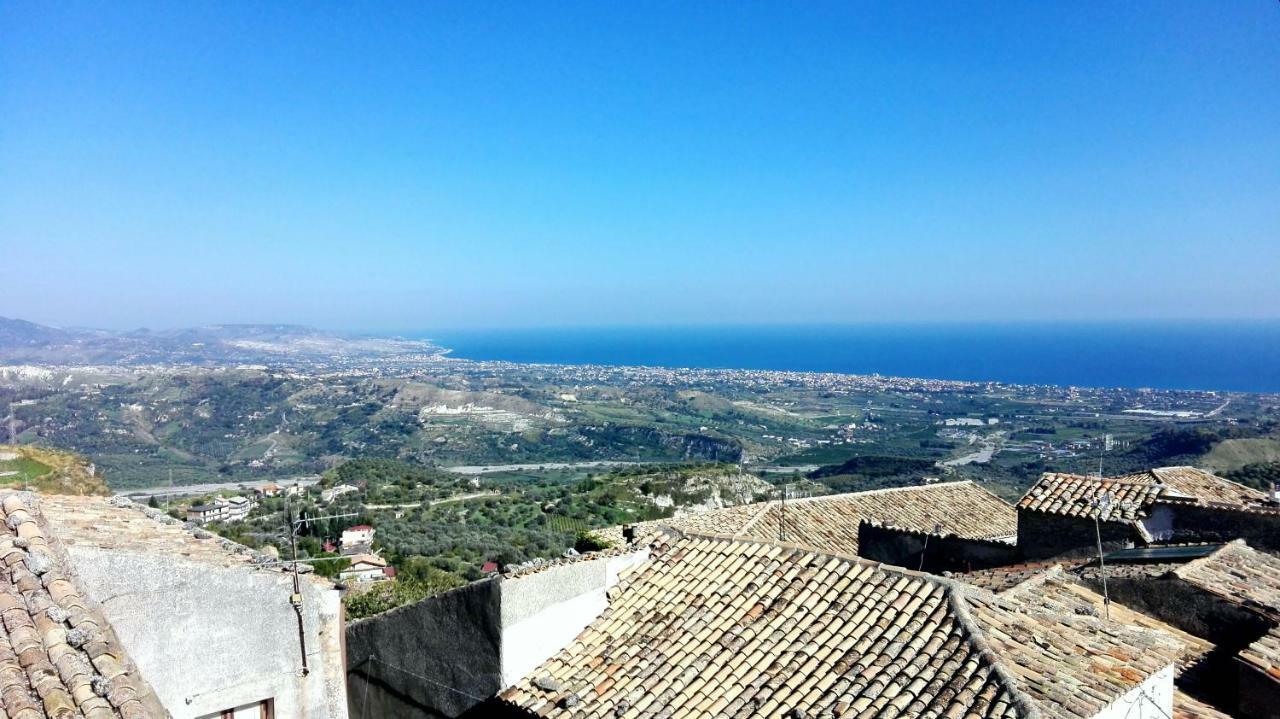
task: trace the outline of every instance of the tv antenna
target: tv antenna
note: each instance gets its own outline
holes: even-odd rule
[[[1109,597],[1103,549],[1100,531],[1100,518],[1103,512],[1108,512],[1114,499],[1110,491],[1104,493],[1093,501],[1098,555],[1104,602],[1104,617],[1109,620]]]
[[[301,673],[304,677],[309,674],[305,634],[303,599],[298,568],[299,564],[297,553],[297,537],[302,527],[309,523],[322,520],[335,519],[358,516],[356,512],[316,517],[307,517],[303,515],[293,518],[290,510],[291,526],[290,529],[292,583],[293,592],[290,601],[295,610],[297,618],[302,665]],[[291,506],[287,506],[291,511]]]

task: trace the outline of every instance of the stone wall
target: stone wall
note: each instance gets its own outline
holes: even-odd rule
[[[1018,534],[1017,545],[1023,558],[1032,559],[1067,558],[1093,556],[1097,554],[1097,534],[1093,518],[1077,518],[1020,509],[1018,513]],[[1128,524],[1120,522],[1102,522],[1100,528],[1104,551],[1109,551],[1132,547],[1140,537],[1136,529]]]
[[[1265,551],[1280,552],[1280,512],[1268,511],[1238,511],[1214,507],[1181,506],[1171,505],[1173,530],[1169,542],[1226,542],[1242,538],[1252,547]]]
[[[1011,544],[982,540],[966,539],[952,535],[946,536],[930,535],[909,530],[882,526],[875,523],[863,521],[859,527],[859,555],[867,559],[893,565],[935,573],[946,571],[971,571],[1016,563],[1019,559],[1018,548]]]
[[[1183,677],[1203,690],[1215,703],[1233,707],[1240,698],[1235,692],[1240,663],[1235,659],[1238,652],[1269,630],[1271,623],[1256,614],[1183,581],[1172,574],[1156,579],[1137,576],[1108,576],[1107,586],[1111,600],[1164,621],[1184,631],[1212,642],[1216,647]],[[1101,581],[1092,573],[1083,583],[1101,594]]]

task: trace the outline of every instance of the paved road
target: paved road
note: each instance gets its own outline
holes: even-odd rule
[[[434,506],[447,503],[458,502],[487,497],[495,497],[500,496],[500,492],[495,489],[490,491],[480,492],[463,495],[454,496],[431,500],[425,503],[429,506]],[[392,509],[406,509],[415,508],[423,506],[424,502],[415,502],[417,503],[397,504],[369,504],[363,505],[365,509],[373,510]]]
[[[207,494],[218,492],[230,492],[251,490],[272,483],[282,486],[288,486],[295,483],[305,486],[315,485],[321,478],[317,475],[280,479],[271,479],[237,482],[168,486],[125,490],[120,493],[132,498],[187,496]]]
[[[646,464],[663,464],[668,462],[601,461],[588,461],[571,463],[556,463],[550,462],[544,463],[456,466],[441,468],[446,471],[466,475],[477,475],[500,472],[514,472],[536,470],[575,469],[605,468],[609,467],[632,466]]]

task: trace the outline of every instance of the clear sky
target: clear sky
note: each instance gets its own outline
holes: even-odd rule
[[[1159,2],[837,2],[343,3],[223,2],[0,3],[0,313],[52,324],[156,328],[213,322],[300,322],[329,328],[403,331],[435,327],[932,320],[1280,317],[1280,4],[1273,0]]]

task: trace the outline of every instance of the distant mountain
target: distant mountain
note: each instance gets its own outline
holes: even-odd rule
[[[276,324],[229,324],[156,331],[141,329],[124,332],[49,327],[24,320],[0,317],[0,363],[75,365],[110,364],[194,364],[198,365],[310,363],[357,358],[436,352],[437,348],[425,342],[382,338],[346,336],[298,325]]]
[[[17,347],[43,346],[64,341],[68,335],[66,331],[33,323],[23,320],[0,317],[0,348]]]

